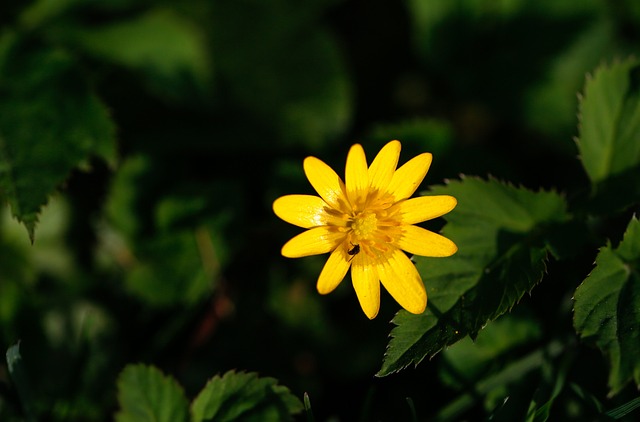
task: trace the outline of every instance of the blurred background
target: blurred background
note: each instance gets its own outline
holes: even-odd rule
[[[192,398],[212,376],[234,368],[276,378],[299,397],[308,392],[317,420],[408,420],[411,397],[420,420],[427,420],[469,387],[445,375],[452,362],[443,355],[387,378],[376,378],[398,306],[385,292],[379,316],[370,322],[361,311],[348,276],[337,290],[324,298],[315,292],[315,283],[326,256],[290,260],[279,255],[281,245],[302,230],[280,221],[270,210],[273,199],[289,193],[314,193],[303,173],[302,159],[313,154],[342,174],[348,147],[361,142],[370,160],[387,141],[399,138],[403,147],[401,162],[428,150],[435,158],[421,190],[464,175],[491,176],[533,189],[550,188],[572,195],[588,189],[589,184],[576,154],[578,95],[587,74],[601,64],[637,53],[640,37],[640,3],[633,0],[403,0],[272,0],[98,1],[85,0],[33,1],[3,0],[0,10],[0,48],[16,42],[20,47],[2,50],[4,94],[13,85],[42,79],[52,95],[35,99],[43,109],[56,109],[59,99],[83,86],[103,111],[103,125],[93,124],[91,112],[68,110],[68,119],[101,128],[104,148],[76,165],[41,212],[32,247],[27,232],[3,205],[0,226],[0,346],[4,351],[19,340],[36,402],[47,420],[108,421],[116,409],[115,380],[126,363],[148,362],[175,376]],[[528,322],[523,341],[504,352],[517,355],[570,325],[570,295],[585,275],[567,269],[526,296],[515,314]],[[598,351],[586,351],[582,357],[592,370],[584,380],[595,396],[605,400],[607,369]],[[0,396],[0,417],[17,414],[6,386]],[[524,376],[508,390],[514,398],[528,387]],[[468,415],[480,414],[490,400],[476,399]],[[44,121],[32,130],[56,133],[57,128]],[[50,155],[66,155],[64,139]],[[569,399],[564,414],[580,417]],[[558,320],[553,308],[565,309],[566,320]],[[1,101],[4,111],[12,109],[11,96]],[[484,362],[479,378],[497,364]],[[7,385],[7,371],[0,366],[0,381]],[[595,252],[580,259],[592,264]],[[437,230],[445,221],[434,221],[430,227]],[[514,331],[495,331],[505,339]]]

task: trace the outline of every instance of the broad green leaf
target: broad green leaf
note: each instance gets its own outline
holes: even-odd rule
[[[194,95],[194,88],[199,92],[206,91],[210,82],[212,67],[211,60],[204,36],[196,25],[169,10],[153,9],[133,19],[115,22],[99,26],[70,28],[64,33],[66,42],[78,44],[88,54],[130,69],[141,74],[152,90],[175,98],[183,98]]]
[[[277,385],[277,380],[267,377],[261,378],[255,373],[238,373],[230,371],[221,376],[213,377],[194,400],[191,409],[193,422],[209,421],[214,422],[229,422],[238,420],[247,421],[282,421],[293,420],[292,415],[301,412],[304,408],[302,402],[285,387]]]
[[[609,245],[600,250],[596,260],[596,267],[577,289],[574,298],[574,326],[577,332],[584,341],[595,344],[608,359],[610,367],[608,384],[612,393],[616,393],[632,380],[640,386],[640,310],[640,222],[634,217],[629,224],[622,242],[615,248]]]
[[[587,79],[580,103],[580,133],[578,144],[583,165],[589,177],[593,183],[601,182],[613,176],[617,176],[640,166],[640,62],[634,58],[600,67]]]
[[[90,90],[72,57],[60,50],[37,47],[9,35],[0,39],[0,124],[0,200],[10,204],[14,216],[25,225],[32,241],[39,213],[57,187],[69,176],[72,170],[84,164],[94,155],[113,163],[116,155],[114,127],[106,107]]]
[[[187,422],[189,418],[189,404],[182,388],[172,377],[166,376],[155,367],[138,364],[136,365],[128,365],[121,373],[117,380],[119,409],[115,417],[116,422]]]
[[[473,339],[486,323],[508,311],[542,279],[548,251],[546,237],[553,231],[553,227],[567,219],[564,199],[554,192],[534,192],[500,183],[494,180],[486,181],[473,178],[466,178],[432,190],[429,194],[445,194],[457,197],[458,205],[446,218],[448,223],[442,233],[458,245],[459,251],[450,258],[415,258],[417,267],[425,283],[429,297],[427,311],[419,316],[400,311],[393,320],[395,325],[378,377],[396,372],[412,364],[416,365],[426,357],[431,357],[445,347],[469,334]]]

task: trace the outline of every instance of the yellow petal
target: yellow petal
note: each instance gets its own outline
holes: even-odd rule
[[[333,291],[340,283],[344,278],[351,264],[347,255],[344,247],[338,247],[331,253],[321,272],[317,282],[317,289],[320,294],[327,294]]]
[[[400,305],[409,312],[415,314],[420,314],[426,309],[427,297],[425,287],[417,270],[414,265],[404,253],[398,249],[394,249],[389,254],[388,259],[378,264],[378,273],[383,286]]]
[[[369,180],[368,179],[368,171],[365,153],[361,145],[355,144],[350,149],[347,157],[345,175],[346,192],[352,207],[357,208],[360,203],[363,203],[368,191]]]
[[[382,148],[373,161],[368,171],[369,182],[371,190],[386,191],[396,169],[401,148],[400,142],[395,140],[388,143]]]
[[[326,225],[342,226],[346,226],[346,220],[342,219],[336,212],[332,212],[330,208],[322,198],[310,195],[286,195],[275,200],[273,204],[273,211],[278,217],[287,222],[303,228],[308,228]]]
[[[314,157],[307,157],[303,163],[305,173],[310,183],[323,200],[334,209],[341,209],[345,206],[346,200],[344,189],[344,184],[340,177],[336,174],[334,170],[322,161]]]
[[[396,242],[396,246],[412,254],[431,257],[445,257],[450,256],[457,252],[457,247],[454,242],[443,236],[417,226],[411,225],[406,226],[401,226],[400,229],[402,234]]]
[[[362,309],[368,318],[372,319],[376,317],[378,313],[380,305],[380,288],[379,277],[375,265],[371,262],[371,258],[366,253],[359,253],[353,258],[351,271],[352,283]]]
[[[429,153],[424,153],[415,157],[396,170],[390,183],[388,189],[389,194],[393,195],[396,201],[408,198],[416,191],[426,175],[432,160],[432,155]]]
[[[436,196],[427,196],[412,198],[397,203],[394,207],[399,213],[399,219],[404,224],[414,224],[426,221],[443,215],[451,211],[456,206],[457,202],[456,198],[446,195],[440,195]]]
[[[312,228],[296,236],[287,242],[282,248],[281,252],[284,257],[295,258],[326,253],[335,249],[345,238],[345,233],[338,231],[333,228],[325,226]]]

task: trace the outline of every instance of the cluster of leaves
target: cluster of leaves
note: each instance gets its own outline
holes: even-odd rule
[[[640,222],[635,214],[640,208],[640,64],[634,58],[607,66],[601,66],[587,80],[580,102],[580,135],[577,141],[582,164],[591,181],[591,189],[582,195],[564,196],[555,192],[526,190],[491,179],[464,178],[430,190],[428,194],[446,194],[459,198],[459,205],[451,214],[443,233],[461,246],[458,255],[443,262],[430,258],[416,258],[417,265],[427,285],[430,312],[416,316],[403,311],[396,316],[390,341],[379,376],[385,376],[432,357],[446,347],[467,336],[475,340],[486,324],[509,311],[541,282],[551,277],[547,272],[550,259],[556,265],[601,241],[592,227],[614,217],[629,218],[622,240],[602,246],[597,255],[595,268],[585,267],[585,274],[592,271],[573,293],[573,323],[577,336],[586,343],[597,346],[609,362],[608,386],[612,395],[618,394],[630,381],[640,386],[640,269]],[[576,346],[570,337],[550,339],[547,352],[553,355],[566,352]],[[532,402],[528,415],[537,420],[559,393],[555,392],[544,404]],[[532,330],[530,338],[512,338],[513,344],[493,345],[494,353],[503,352],[521,343],[538,339]],[[474,366],[455,357],[460,375],[474,371]],[[509,327],[515,333],[526,331],[526,327]],[[475,365],[485,365],[484,358]]]
[[[361,2],[350,0],[275,1],[245,0],[134,1],[36,0],[27,5],[15,0],[0,4],[0,202],[4,204],[0,217],[0,349],[7,350],[6,365],[0,365],[0,420],[169,421],[314,419],[300,392],[310,391],[317,419],[408,419],[453,420],[480,414],[499,420],[544,420],[625,419],[637,414],[640,379],[640,129],[640,61],[631,57],[640,41],[640,12],[634,0],[449,1]],[[282,260],[278,248],[293,234],[269,213],[274,197],[309,189],[302,173],[301,158],[312,153],[339,167],[350,144],[359,139],[369,152],[391,139],[401,139],[406,155],[430,150],[436,159],[427,180],[434,185],[425,193],[454,195],[459,205],[448,216],[442,233],[457,243],[460,252],[448,259],[414,258],[429,293],[428,311],[418,316],[399,311],[384,354],[388,323],[398,307],[385,296],[377,321],[363,319],[347,282],[329,297],[318,297],[313,287],[324,259]]]

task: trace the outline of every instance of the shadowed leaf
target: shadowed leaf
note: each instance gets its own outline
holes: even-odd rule
[[[606,356],[610,363],[609,386],[613,394],[621,390],[629,381],[634,380],[636,385],[640,385],[640,305],[640,222],[634,217],[629,224],[623,240],[615,250],[609,245],[600,251],[596,260],[596,267],[575,292],[574,317],[574,327],[582,339],[596,345]]]
[[[553,225],[567,219],[563,197],[551,192],[534,192],[506,185],[493,180],[464,179],[432,190],[429,194],[446,194],[458,198],[458,207],[447,215],[448,223],[442,234],[454,241],[459,247],[457,254],[447,259],[415,257],[416,263],[425,283],[429,297],[427,311],[419,316],[400,311],[392,321],[398,326],[392,330],[389,344],[378,377],[401,370],[411,364],[416,365],[426,357],[430,357],[469,334],[473,339],[486,323],[508,311],[542,279],[548,252],[546,236],[552,231]]]
[[[188,402],[181,387],[173,378],[166,376],[155,367],[140,365],[129,365],[121,373],[118,380],[118,400],[120,408],[114,419],[118,422],[185,422],[189,420]]]
[[[304,405],[285,387],[277,385],[277,380],[267,377],[260,379],[256,373],[237,373],[233,371],[229,371],[221,377],[217,376],[211,379],[192,403],[193,422],[208,421],[217,422],[242,420],[247,421],[284,421],[293,420],[291,415],[303,411]]]
[[[581,123],[578,144],[583,165],[591,181],[596,183],[638,166],[640,162],[640,66],[638,60],[631,59],[598,68],[592,77],[587,78],[580,106]]]
[[[77,74],[74,61],[67,53],[53,49],[32,47],[26,42],[7,36],[0,47],[0,198],[11,205],[13,216],[25,225],[32,241],[40,210],[47,202],[50,196],[69,175],[73,169],[82,165],[92,156],[99,156],[113,163],[115,159],[114,127],[106,107],[91,91],[81,75]]]

